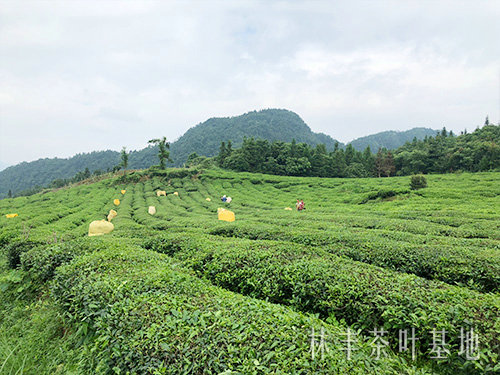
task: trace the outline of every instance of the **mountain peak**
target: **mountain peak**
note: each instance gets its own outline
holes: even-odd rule
[[[192,152],[207,156],[216,156],[222,141],[231,140],[235,148],[242,144],[244,137],[250,137],[266,139],[270,141],[278,141],[290,142],[294,139],[298,142],[302,142],[312,145],[325,143],[328,149],[333,149],[336,141],[330,137],[320,133],[314,133],[298,114],[285,109],[262,109],[248,112],[239,116],[227,117],[215,117],[197,125],[189,130],[175,142],[171,146],[172,157],[178,164],[184,162]]]

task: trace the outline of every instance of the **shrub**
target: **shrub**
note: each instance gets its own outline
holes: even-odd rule
[[[454,246],[438,246],[431,244],[421,244],[409,242],[381,242],[377,234],[367,233],[360,233],[353,229],[343,229],[326,231],[310,229],[306,232],[292,228],[286,228],[263,224],[256,225],[238,224],[214,226],[208,233],[216,236],[242,238],[253,240],[270,240],[293,243],[311,246],[320,246],[330,253],[401,272],[411,273],[429,279],[436,279],[452,284],[460,283],[483,292],[497,292],[500,286],[500,260],[494,257],[494,252],[473,250],[464,245]],[[160,237],[156,237],[154,241],[165,242]],[[373,228],[381,229],[384,225],[374,225]],[[474,280],[474,286],[470,285],[470,280]],[[394,223],[389,226],[394,229]],[[150,247],[152,250],[161,251]]]
[[[381,199],[385,199],[397,196],[397,195],[401,195],[406,194],[410,191],[406,190],[398,190],[389,189],[385,189],[375,192],[371,192],[359,203],[362,204],[366,203],[371,200]]]
[[[0,234],[0,247],[4,247],[8,245],[15,237],[15,235],[11,233],[7,232],[8,233],[4,233]]]
[[[98,247],[91,242],[81,240],[79,241],[75,241],[43,246],[39,246],[25,252],[20,255],[20,263],[23,269],[29,272],[32,277],[40,281],[45,282],[53,277],[55,269],[63,264],[68,263],[77,256],[93,250],[95,251]]]
[[[20,264],[20,257],[22,253],[26,252],[39,245],[42,243],[28,240],[19,240],[10,243],[5,247],[4,247],[8,262],[8,266],[12,269],[17,268]]]
[[[412,190],[416,190],[427,187],[427,181],[424,175],[415,175],[411,177],[410,187]]]

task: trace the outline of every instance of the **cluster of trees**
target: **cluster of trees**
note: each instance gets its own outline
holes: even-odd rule
[[[464,133],[457,137],[451,132],[447,132],[445,128],[434,137],[426,137],[420,141],[416,139],[391,152],[385,149],[379,149],[375,155],[368,146],[364,151],[356,151],[352,145],[348,145],[344,150],[337,144],[332,152],[328,152],[325,146],[320,144],[313,147],[304,143],[287,143],[278,141],[272,142],[263,139],[245,138],[241,147],[234,150],[230,141],[221,143],[219,153],[215,160],[219,167],[240,171],[296,176],[343,177],[375,177],[424,173],[443,173],[457,171],[484,171],[500,168],[500,127],[496,125],[486,125],[470,134]]]
[[[368,146],[375,151],[381,148],[385,148],[393,150],[403,145],[407,142],[411,142],[415,137],[418,139],[423,139],[427,136],[436,136],[436,130],[420,127],[404,131],[387,131],[381,132],[367,136],[358,138],[350,142],[355,149],[359,151],[363,150]]]
[[[313,147],[305,143],[296,143],[294,139],[290,144],[280,141],[270,142],[263,139],[245,138],[241,147],[234,150],[230,141],[221,143],[219,154],[216,158],[217,163],[220,167],[240,171],[295,176],[346,177],[369,177],[376,171],[380,174],[390,175],[394,167],[394,159],[389,151],[380,151],[377,155],[373,155],[369,147],[362,152],[357,151],[349,144],[344,151],[337,143],[332,152],[328,152],[324,144],[320,144]]]
[[[500,168],[500,125],[486,125],[469,134],[465,130],[461,135],[457,136],[443,128],[442,132],[434,137],[427,137],[422,140],[413,140],[394,151],[394,157],[397,173],[403,175],[419,173],[444,173],[458,171],[467,171],[472,172],[493,170]]]

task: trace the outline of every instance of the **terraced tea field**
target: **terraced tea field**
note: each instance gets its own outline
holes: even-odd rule
[[[4,373],[272,374],[478,374],[499,372],[500,295],[500,173],[486,173],[427,176],[428,188],[410,192],[409,177],[374,179],[340,179],[298,178],[215,171],[170,170],[163,173],[133,172],[126,182],[117,176],[93,183],[36,195],[0,201],[1,246],[0,373]],[[104,219],[111,208],[117,210],[113,232],[102,236],[87,237],[90,221]],[[236,213],[234,223],[216,220],[219,206]],[[294,209],[297,198],[305,200],[306,209],[300,213]],[[231,203],[220,202],[223,194],[233,198]],[[407,351],[400,346],[407,331]],[[156,215],[148,214],[148,206],[156,206]],[[18,217],[6,219],[7,213],[18,213]],[[157,190],[166,190],[166,196],[157,196]]]

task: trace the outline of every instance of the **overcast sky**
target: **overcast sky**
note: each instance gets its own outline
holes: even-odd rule
[[[497,123],[500,115],[500,1],[261,1],[61,1],[0,0],[0,166],[47,157],[67,157],[79,152],[119,148],[138,149],[145,147],[148,139],[165,135],[173,141],[189,128],[211,117],[233,116],[257,109],[284,108],[297,112],[315,132],[323,132],[343,142],[384,130],[403,130],[418,126],[440,128],[444,126],[457,132],[465,128],[472,130],[489,115],[490,121]]]

